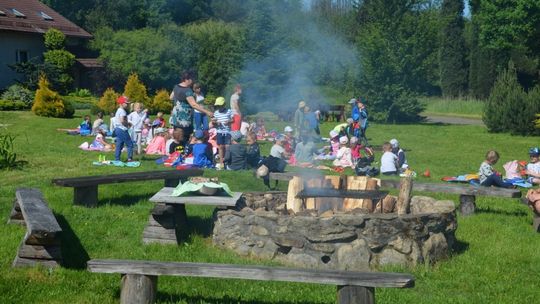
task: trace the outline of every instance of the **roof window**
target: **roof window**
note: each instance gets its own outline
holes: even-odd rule
[[[55,20],[53,18],[44,12],[42,11],[40,11],[39,15],[45,20],[51,21]]]
[[[13,14],[17,17],[22,18],[26,18],[26,15],[17,10],[18,9],[12,8],[11,10]]]
[[[6,16],[6,13],[2,10],[0,10],[0,16]]]

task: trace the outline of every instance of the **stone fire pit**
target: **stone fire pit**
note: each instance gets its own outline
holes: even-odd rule
[[[395,265],[412,266],[429,262],[435,262],[448,256],[454,242],[457,225],[454,203],[450,201],[437,201],[431,197],[415,196],[411,198],[410,214],[399,215],[395,213],[366,213],[360,209],[349,211],[326,211],[319,215],[316,210],[307,210],[296,213],[286,210],[285,205],[287,198],[287,192],[260,192],[256,193],[245,193],[241,200],[242,204],[235,209],[216,211],[213,241],[216,246],[231,249],[241,255],[265,259],[274,259],[291,265],[303,267],[364,271],[386,265]]]

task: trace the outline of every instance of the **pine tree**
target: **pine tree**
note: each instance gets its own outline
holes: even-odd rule
[[[151,100],[148,96],[146,86],[140,81],[137,73],[132,73],[128,78],[124,88],[124,95],[128,97],[131,102],[139,102],[143,104],[147,108],[151,108]]]
[[[443,95],[449,97],[456,97],[464,94],[467,81],[467,75],[465,43],[463,34],[464,30],[464,22],[462,14],[464,5],[462,0],[443,0],[441,12],[443,25],[441,29],[441,36],[439,57],[440,75],[440,83]]]
[[[103,95],[99,100],[97,104],[97,107],[106,114],[114,114],[118,106],[117,103],[117,99],[119,96],[119,94],[115,92],[113,88],[108,88],[103,94]]]
[[[46,77],[43,75],[40,77],[38,85],[39,87],[36,92],[35,95],[34,103],[32,107],[32,112],[39,116],[51,117],[66,118],[72,117],[74,113],[74,109],[68,101],[64,101],[58,93],[54,91],[49,88],[50,84]]]

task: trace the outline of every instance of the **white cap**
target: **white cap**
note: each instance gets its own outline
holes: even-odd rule
[[[347,118],[346,122],[349,124],[351,124],[355,121],[351,118]]]
[[[343,136],[339,138],[340,145],[341,144],[347,144],[348,142],[348,138],[347,136]]]
[[[391,139],[389,143],[391,144],[392,148],[396,148],[399,147],[399,143],[397,139]]]
[[[293,132],[293,131],[292,127],[288,126],[287,125],[284,129],[284,132]]]
[[[339,133],[337,131],[333,130],[332,130],[329,132],[330,138],[333,138],[339,135]]]
[[[352,136],[350,139],[350,143],[357,143],[358,142],[358,138],[356,136]]]
[[[353,104],[357,102],[357,99],[353,98],[351,99],[350,100],[348,103],[350,104]]]

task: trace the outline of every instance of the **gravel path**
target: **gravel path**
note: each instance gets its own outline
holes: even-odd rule
[[[484,126],[482,119],[466,118],[450,116],[443,116],[429,115],[425,117],[427,122],[434,123],[452,124],[459,125],[477,125]]]

